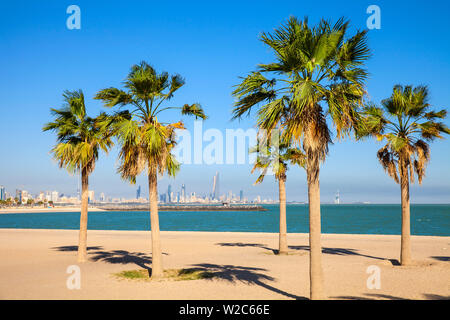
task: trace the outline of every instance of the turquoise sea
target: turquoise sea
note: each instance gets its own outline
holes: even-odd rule
[[[175,231],[221,231],[244,232],[278,232],[278,205],[265,205],[268,211],[250,212],[160,212],[160,230]],[[401,229],[401,210],[400,205],[322,205],[322,233],[363,234],[400,234]],[[44,213],[0,214],[0,228],[60,229],[79,229],[79,213],[69,212]],[[411,233],[417,235],[450,236],[450,205],[411,205]],[[150,230],[149,212],[90,212],[89,217],[88,228],[98,230]],[[308,205],[287,205],[287,213],[288,233],[308,233]]]

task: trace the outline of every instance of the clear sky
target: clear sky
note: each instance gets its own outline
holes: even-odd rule
[[[186,80],[186,84],[171,102],[175,105],[200,101],[209,116],[203,128],[216,128],[223,131],[227,128],[249,128],[255,125],[252,118],[231,122],[230,112],[233,102],[232,87],[258,64],[273,61],[272,53],[257,39],[262,31],[271,31],[292,15],[299,17],[309,16],[310,22],[315,24],[321,17],[337,20],[341,15],[349,18],[354,29],[366,28],[366,8],[374,3],[381,8],[381,29],[369,31],[369,44],[374,54],[367,65],[370,75],[368,91],[372,100],[377,103],[389,96],[394,84],[429,84],[432,105],[439,109],[449,108],[450,43],[448,15],[450,8],[448,1],[321,1],[320,5],[313,1],[133,1],[49,1],[2,1],[0,25],[0,183],[11,193],[18,187],[34,193],[44,190],[55,190],[74,195],[78,180],[58,168],[48,152],[55,141],[54,134],[41,132],[42,125],[51,120],[49,108],[61,106],[63,90],[83,89],[89,113],[94,116],[104,109],[99,102],[91,99],[98,90],[111,86],[120,86],[131,65],[145,59],[158,70],[181,74]],[[376,152],[382,145],[370,140],[365,142],[343,141],[331,146],[329,156],[321,172],[322,201],[331,202],[338,188],[343,202],[368,201],[376,203],[400,203],[400,189],[383,171],[376,159]],[[244,190],[244,195],[252,199],[258,194],[268,198],[277,198],[277,186],[271,176],[262,185],[252,186],[256,176],[250,174],[250,165],[184,165],[176,179],[162,178],[159,184],[161,192],[171,182],[173,191],[178,192],[183,182],[188,192],[210,193],[214,171],[220,171],[221,192]],[[412,187],[412,203],[450,203],[450,139],[432,143],[432,156],[423,185]],[[137,187],[123,182],[115,172],[117,148],[107,156],[102,155],[90,180],[92,189],[114,197],[133,197]],[[287,200],[306,201],[307,195],[304,170],[293,167],[289,172],[287,182]],[[66,26],[67,6],[77,4],[81,10],[81,30],[69,30]],[[143,193],[148,191],[146,176],[140,176],[138,181]],[[193,119],[185,118],[186,127],[193,128]]]

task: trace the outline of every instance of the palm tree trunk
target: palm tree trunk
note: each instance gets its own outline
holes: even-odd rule
[[[161,278],[163,275],[162,260],[162,256],[160,240],[160,235],[159,220],[157,198],[157,175],[156,170],[150,170],[148,177],[149,181],[149,188],[150,210],[151,230],[152,252],[152,265],[151,278],[154,279]]]
[[[285,185],[286,177],[280,177],[279,182],[279,204],[280,208],[279,229],[279,247],[278,254],[288,254],[287,235],[286,210],[286,192]]]
[[[321,255],[322,254],[321,241],[321,224],[320,201],[320,194],[319,175],[320,169],[318,156],[312,152],[308,152],[307,157],[307,174],[308,190],[309,212],[309,234],[310,256],[310,298],[314,300],[319,300],[324,298],[323,285],[323,275]]]
[[[402,219],[401,247],[400,262],[401,265],[407,265],[411,264],[411,254],[410,231],[410,204],[409,183],[408,168],[404,161],[400,160],[401,197]]]
[[[88,212],[88,175],[87,168],[83,168],[81,173],[82,187],[81,209],[80,220],[79,240],[78,249],[78,256],[77,261],[81,263],[87,261],[87,234]]]

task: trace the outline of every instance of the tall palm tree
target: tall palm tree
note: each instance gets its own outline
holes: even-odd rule
[[[175,129],[184,129],[183,122],[169,123],[160,122],[157,117],[162,112],[173,109],[179,109],[182,115],[193,115],[203,119],[207,119],[200,105],[196,103],[191,105],[186,104],[181,107],[163,106],[163,103],[170,101],[176,91],[184,85],[184,80],[178,75],[169,76],[166,72],[158,74],[152,66],[144,61],[137,65],[133,65],[124,83],[125,90],[114,88],[109,88],[99,91],[95,98],[103,101],[106,107],[118,107],[129,106],[133,109],[119,112],[112,116],[112,126],[121,146],[119,157],[121,163],[118,170],[122,178],[134,183],[137,176],[146,168],[148,175],[150,210],[152,249],[152,268],[151,277],[155,279],[163,276],[162,257],[160,241],[160,233],[157,200],[157,177],[165,173],[174,176],[179,168],[179,164],[171,152],[175,145]]]
[[[371,105],[366,108],[359,133],[361,137],[372,135],[376,137],[378,141],[386,141],[386,145],[378,151],[377,156],[383,168],[401,187],[401,200],[402,216],[400,264],[405,265],[411,264],[410,221],[410,200],[409,185],[414,182],[415,174],[420,185],[425,175],[425,169],[430,157],[430,148],[427,142],[430,142],[437,138],[442,138],[442,133],[450,134],[450,129],[438,120],[446,118],[446,109],[438,112],[432,110],[428,100],[429,92],[427,86],[407,86],[395,85],[391,97],[382,101],[383,108]]]
[[[288,254],[287,233],[286,210],[286,189],[285,185],[287,176],[288,164],[296,164],[302,167],[305,167],[305,155],[298,149],[289,147],[289,145],[285,143],[281,143],[276,147],[270,145],[262,148],[258,146],[250,151],[258,153],[256,161],[252,170],[252,174],[256,170],[260,170],[260,174],[255,183],[262,183],[267,174],[268,170],[272,169],[279,186],[279,204],[280,208],[279,221],[279,243],[278,254]]]
[[[61,109],[51,109],[52,113],[55,117],[54,121],[48,123],[43,127],[43,131],[55,131],[57,134],[57,143],[51,150],[54,158],[58,161],[60,168],[64,168],[72,174],[81,172],[82,192],[80,222],[78,253],[78,262],[85,262],[87,259],[87,237],[89,176],[93,171],[95,167],[95,163],[99,155],[99,149],[107,152],[112,147],[111,132],[106,128],[100,124],[107,115],[101,114],[96,118],[92,118],[87,115],[83,91],[79,90],[77,91],[65,91],[63,95],[65,103]]]
[[[258,127],[272,131],[280,122],[283,133],[283,139],[288,142],[292,141],[305,150],[308,191],[310,235],[310,298],[315,299],[324,299],[321,253],[321,230],[319,177],[320,163],[325,160],[331,140],[331,135],[327,121],[327,114],[334,125],[338,138],[348,135],[358,125],[358,110],[365,94],[364,84],[367,74],[364,68],[364,63],[371,54],[367,46],[367,31],[358,31],[352,36],[347,35],[349,22],[341,18],[335,24],[322,19],[316,27],[309,27],[307,18],[301,21],[292,16],[287,22],[271,34],[263,33],[260,40],[272,49],[277,61],[269,64],[260,64],[257,71],[249,74],[235,90],[234,95],[238,98],[234,110],[234,117],[238,118],[250,112],[251,108],[261,103],[258,113]]]

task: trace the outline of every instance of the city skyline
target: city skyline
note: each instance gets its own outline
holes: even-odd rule
[[[204,130],[217,130],[225,137],[227,128],[247,130],[253,127],[253,117],[232,123],[230,111],[234,102],[231,92],[243,74],[255,68],[255,62],[266,63],[273,58],[258,39],[258,34],[282,23],[289,15],[302,16],[308,13],[313,23],[322,17],[335,16],[337,12],[351,20],[352,28],[361,29],[366,27],[368,3],[329,4],[319,12],[314,9],[314,4],[293,1],[269,11],[263,9],[271,4],[262,0],[259,9],[247,3],[239,3],[243,11],[232,10],[237,3],[211,4],[209,9],[221,14],[213,19],[204,13],[200,4],[182,4],[176,8],[172,8],[170,17],[160,17],[154,12],[169,10],[166,4],[115,4],[115,10],[107,10],[98,3],[78,1],[85,17],[81,30],[68,30],[64,24],[66,4],[29,3],[26,10],[12,3],[2,3],[3,11],[12,13],[0,21],[3,44],[7,49],[0,52],[4,62],[0,91],[4,98],[1,104],[0,135],[4,138],[2,155],[0,159],[0,183],[10,192],[20,188],[35,193],[44,190],[59,190],[63,193],[76,195],[78,191],[78,177],[70,176],[53,161],[49,152],[56,139],[52,134],[42,133],[42,125],[50,120],[49,107],[61,107],[63,90],[84,89],[89,114],[94,116],[106,109],[92,97],[100,89],[109,85],[119,85],[131,65],[142,60],[148,61],[159,70],[182,74],[187,84],[172,101],[176,105],[188,100],[201,103],[209,117],[203,124]],[[370,75],[367,85],[370,100],[378,104],[390,95],[393,84],[427,84],[430,89],[432,106],[449,109],[450,93],[441,77],[450,73],[450,66],[440,61],[448,61],[449,43],[438,41],[446,28],[445,5],[441,3],[432,8],[407,3],[412,9],[406,12],[400,3],[383,3],[381,29],[369,31],[370,48],[375,52],[367,64]],[[340,189],[342,202],[399,203],[399,186],[386,175],[376,159],[376,152],[382,145],[373,141],[356,142],[351,140],[335,141],[321,170],[321,196],[324,201],[333,203],[336,191]],[[164,176],[159,182],[159,190],[166,190],[169,184],[176,185],[186,184],[195,193],[209,192],[212,177],[217,171],[221,172],[220,187],[225,192],[243,190],[248,197],[277,198],[277,186],[273,177],[267,177],[262,184],[254,186],[257,174],[250,174],[252,166],[248,164],[193,164],[183,164],[175,180]],[[411,185],[411,195],[413,203],[450,203],[450,171],[447,163],[450,156],[450,139],[436,141],[431,146],[431,160],[422,186]],[[132,198],[136,193],[136,186],[130,185],[116,174],[118,150],[115,146],[108,155],[102,154],[90,179],[90,187],[115,197]],[[286,186],[288,201],[307,201],[307,192],[304,169],[289,168]],[[111,37],[140,44],[135,47],[112,51],[108,49]],[[142,194],[148,194],[148,182],[144,174],[136,179]],[[138,29],[152,36],[152,41],[142,41],[129,30]],[[193,136],[194,119],[183,119]],[[424,27],[414,21],[422,21],[426,17],[432,17]],[[23,94],[23,78],[27,78],[27,94]],[[203,137],[205,148],[212,142],[207,137]],[[133,13],[133,20],[121,12]],[[183,56],[179,54],[180,46],[185,48]],[[119,26],[114,23],[118,19],[124,22]],[[222,148],[226,157],[226,143]],[[415,41],[427,38],[431,41]],[[169,30],[178,30],[175,35]],[[18,121],[18,110],[22,112]],[[173,42],[167,43],[169,37]]]

